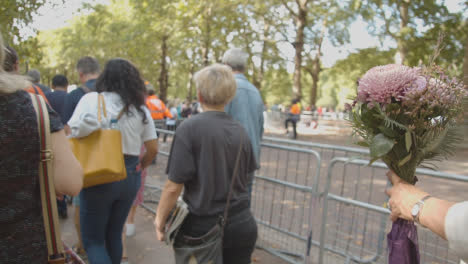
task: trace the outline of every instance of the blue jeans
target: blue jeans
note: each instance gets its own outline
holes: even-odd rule
[[[141,183],[140,172],[135,171],[140,159],[136,156],[129,156],[125,155],[125,162],[127,173],[127,178],[121,181],[90,187],[82,190],[80,197],[80,211],[81,233],[84,246],[90,263],[93,264],[120,264],[122,256],[122,232],[127,217]]]

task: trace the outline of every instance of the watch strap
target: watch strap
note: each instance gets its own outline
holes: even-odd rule
[[[427,200],[432,197],[431,195],[427,195],[425,196],[421,199],[421,200],[416,203],[416,205],[419,205],[419,209],[417,213],[414,217],[414,221],[419,224],[420,224],[419,219],[419,217],[420,215],[426,200]]]

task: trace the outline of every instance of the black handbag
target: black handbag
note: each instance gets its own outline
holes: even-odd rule
[[[240,144],[232,177],[226,204],[223,216],[221,216],[213,228],[210,229],[207,233],[200,237],[192,237],[181,234],[181,239],[174,243],[173,247],[175,254],[175,258],[176,264],[223,264],[223,243],[224,227],[228,217],[228,212],[230,205],[230,201],[232,197],[234,184],[237,177],[239,164],[243,142],[243,137],[241,137]]]

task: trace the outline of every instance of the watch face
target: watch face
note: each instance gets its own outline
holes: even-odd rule
[[[416,217],[418,215],[420,208],[420,204],[418,203],[414,205],[411,211],[411,215],[414,217]]]

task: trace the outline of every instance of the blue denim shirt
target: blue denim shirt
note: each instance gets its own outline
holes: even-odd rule
[[[264,122],[263,113],[264,105],[258,89],[249,82],[243,74],[235,74],[235,78],[237,85],[237,89],[235,97],[230,103],[226,105],[225,110],[235,120],[239,121],[246,130],[251,142],[257,164],[257,168],[260,168],[260,145],[264,130],[263,126]]]
[[[65,124],[69,121],[77,105],[81,98],[85,95],[85,91],[80,87],[67,94],[64,105],[62,118],[63,118]],[[90,80],[89,80],[85,83],[88,88],[92,91],[96,90],[95,86],[97,81],[96,79],[92,79]]]

